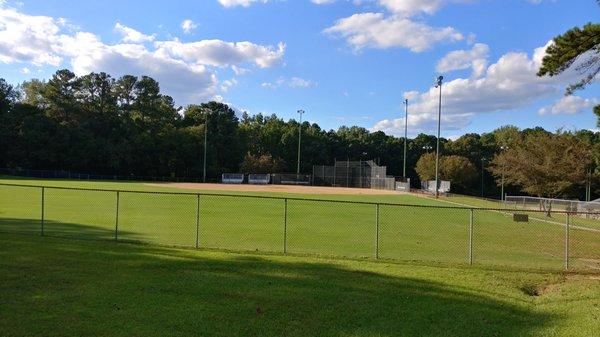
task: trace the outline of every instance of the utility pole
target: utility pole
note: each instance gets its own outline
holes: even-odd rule
[[[408,99],[405,99],[404,103],[405,105],[405,118],[404,147],[403,167],[403,178],[406,178],[406,171],[407,151],[407,132],[408,112]]]
[[[436,172],[435,187],[435,198],[438,198],[439,194],[439,167],[440,145],[440,141],[441,119],[441,115],[442,93],[442,86],[443,76],[439,76],[437,80],[436,88],[439,88],[439,93],[438,116],[438,125],[437,134],[436,157],[436,161],[435,168]]]
[[[297,112],[300,116],[300,120],[298,133],[298,150],[297,169],[297,175],[299,175],[300,171],[301,150],[301,141],[302,121],[302,115],[306,112],[303,110],[298,110]]]

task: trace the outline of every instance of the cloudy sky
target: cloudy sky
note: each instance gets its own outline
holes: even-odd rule
[[[564,86],[573,81],[577,74],[569,73],[557,78],[539,78],[535,76],[548,42],[557,34],[600,18],[600,8],[594,0],[286,0],[118,1],[0,0],[0,76],[15,84],[33,78],[48,79],[58,68],[70,68],[78,75],[103,71],[116,76],[127,74],[152,76],[160,82],[161,88],[181,105],[216,99],[251,113],[275,113],[284,118],[295,118],[297,109],[306,109],[308,119],[328,129],[346,125],[358,125],[399,135],[404,127],[403,98],[409,98],[409,130],[413,135],[419,132],[434,133],[437,119],[437,94],[433,80],[440,74],[444,75],[442,128],[444,136],[453,137],[469,132],[485,132],[507,123],[523,127],[542,126],[548,129],[594,129],[597,122],[590,108],[600,102],[600,84],[595,84],[571,97],[563,97]]]

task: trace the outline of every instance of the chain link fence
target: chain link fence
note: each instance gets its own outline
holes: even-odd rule
[[[442,263],[494,265],[551,269],[600,269],[600,221],[597,216],[584,217],[565,211],[550,211],[412,205],[239,195],[87,189],[0,184],[0,231],[23,234],[152,243],[199,248],[288,253]]]

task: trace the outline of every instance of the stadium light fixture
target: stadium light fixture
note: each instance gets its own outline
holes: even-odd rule
[[[408,99],[405,99],[404,103],[405,105],[405,118],[404,147],[403,167],[403,177],[406,178],[406,171],[407,151],[407,132],[408,112]]]
[[[442,93],[442,88],[443,76],[439,76],[437,79],[436,88],[439,88],[438,118],[437,138],[436,153],[436,160],[435,169],[436,173],[435,178],[435,198],[438,198],[439,194],[439,167],[440,145],[440,141],[441,119],[441,115]]]
[[[426,151],[427,151],[428,154],[429,152],[432,148],[432,146],[428,145],[426,145],[421,148]]]
[[[300,171],[301,150],[301,141],[302,121],[302,115],[306,112],[303,110],[299,110],[296,112],[300,115],[299,122],[299,128],[298,133],[299,131],[298,142],[298,150],[297,169],[297,175],[299,175]]]

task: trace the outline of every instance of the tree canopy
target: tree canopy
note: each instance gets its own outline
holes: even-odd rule
[[[594,81],[600,72],[600,24],[594,23],[587,23],[582,28],[574,27],[563,34],[555,37],[552,43],[546,49],[546,54],[542,60],[542,64],[538,72],[537,76],[556,76],[572,68],[579,73],[580,79],[576,82],[569,85],[566,89],[566,95],[570,95],[577,90],[582,89]],[[600,127],[600,105],[596,105],[593,110],[598,118],[598,124]],[[600,0],[598,2],[600,6]]]
[[[298,131],[299,123],[295,119],[285,120],[277,116],[239,112],[220,102],[209,102],[180,107],[167,95],[161,92],[159,83],[149,77],[122,76],[116,79],[105,73],[93,73],[83,76],[76,76],[68,70],[60,70],[48,81],[32,80],[15,87],[0,79],[0,167],[57,170],[95,174],[202,178],[205,132],[207,140],[207,179],[215,181],[224,172],[257,171],[280,171],[275,173],[296,172]],[[388,168],[388,175],[402,176],[404,139],[356,126],[342,126],[335,130],[324,130],[317,124],[304,121],[302,125],[302,150],[301,172],[311,174],[313,165],[331,165],[337,160],[374,160]],[[501,147],[517,148],[528,137],[554,135],[541,128],[519,129],[513,126],[505,126],[488,133],[464,135],[455,140],[439,139],[442,156],[441,176],[452,180],[455,192],[479,194],[483,183],[486,195],[499,197],[500,192],[496,178],[487,170],[488,160],[501,152]],[[407,174],[415,187],[419,185],[420,171],[419,158],[434,158],[436,136],[420,134],[408,140]],[[569,135],[583,142],[593,153],[594,169],[600,161],[600,133],[578,131]],[[582,196],[583,190],[575,186],[563,192],[572,197]],[[522,193],[517,181],[505,187],[508,193]],[[479,176],[483,165],[483,177]]]

